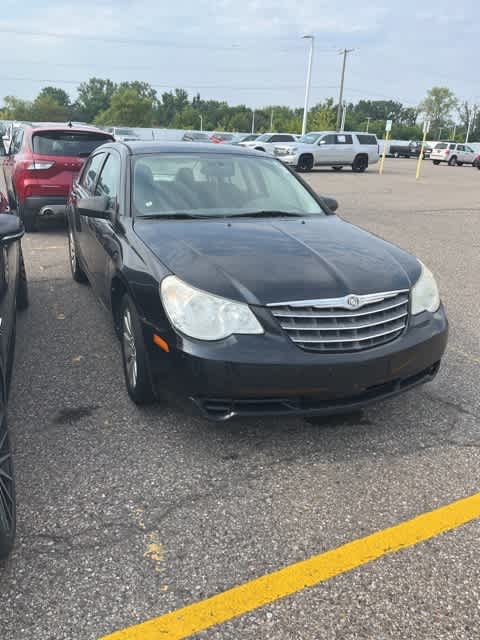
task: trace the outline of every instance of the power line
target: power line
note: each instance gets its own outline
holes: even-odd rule
[[[135,39],[124,37],[109,37],[60,32],[44,31],[18,30],[12,29],[0,28],[0,33],[4,33],[24,36],[43,37],[65,39],[63,38],[88,41],[97,41],[103,44],[134,44],[142,46],[153,46],[161,48],[194,49],[202,49],[215,51],[240,51],[255,48],[254,45],[241,45],[237,43],[233,43],[228,46],[214,46],[207,44],[198,44],[186,42],[172,41],[164,40],[163,38],[153,39]],[[298,46],[290,46],[286,49],[285,45],[281,45],[281,50],[287,52],[303,50]],[[279,42],[288,39],[276,38],[278,39],[262,40],[265,45],[270,48],[275,41]],[[335,53],[335,48],[325,48],[320,51],[326,52]],[[254,43],[258,46],[258,40]]]

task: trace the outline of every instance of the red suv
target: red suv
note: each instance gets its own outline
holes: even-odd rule
[[[82,167],[85,160],[95,148],[106,142],[115,140],[112,135],[91,127],[79,127],[67,125],[37,126],[23,125],[15,130],[7,156],[3,159],[3,166],[10,205],[16,209],[24,223],[26,231],[36,231],[39,216],[63,214],[73,180]]]

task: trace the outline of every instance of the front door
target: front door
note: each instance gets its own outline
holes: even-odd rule
[[[325,134],[317,143],[318,147],[315,156],[315,164],[320,165],[331,165],[335,164],[336,156],[336,134]]]

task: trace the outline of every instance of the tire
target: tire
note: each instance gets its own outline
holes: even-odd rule
[[[297,171],[300,172],[311,172],[313,168],[314,164],[313,156],[306,154],[308,155],[301,155],[298,161],[297,167]]]
[[[436,165],[440,165],[440,161],[438,160],[433,160],[433,164]]]
[[[73,279],[77,282],[84,283],[88,280],[79,262],[78,257],[77,251],[76,244],[73,232],[69,224],[68,229],[69,259],[70,267]]]
[[[337,172],[342,170],[343,168],[343,166],[332,166],[332,169]]]
[[[126,385],[129,396],[136,404],[141,405],[151,403],[154,399],[154,395],[149,371],[147,355],[144,340],[140,319],[133,302],[129,295],[125,293],[120,308],[120,334],[123,366]]]
[[[17,289],[16,304],[17,308],[20,312],[24,310],[29,306],[28,287],[26,273],[22,250],[20,248],[20,253],[19,276]]]
[[[455,166],[457,163],[457,156],[452,156],[448,161],[448,165],[451,166]]]
[[[16,522],[16,513],[15,484],[13,472],[13,465],[8,428],[5,416],[0,424],[0,477],[2,481],[0,483],[0,559],[5,558],[12,551],[15,536]]]
[[[364,172],[368,167],[368,157],[364,155],[357,155],[352,165],[352,171],[360,173]]]
[[[38,229],[36,215],[33,211],[27,211],[21,204],[17,204],[17,212],[24,225],[25,231],[29,233],[36,232]]]

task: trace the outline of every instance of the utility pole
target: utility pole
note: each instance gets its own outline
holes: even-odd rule
[[[354,49],[346,49],[346,48],[338,52],[343,56],[343,60],[341,78],[339,98],[337,112],[336,131],[339,131],[341,122],[343,101],[344,81],[345,77],[346,63],[348,54],[354,51]]]
[[[252,114],[252,120],[251,133],[254,134],[255,132],[255,109],[253,109]]]
[[[310,39],[310,49],[307,70],[305,93],[304,109],[302,127],[302,135],[305,135],[307,126],[308,110],[309,96],[310,92],[311,80],[312,65],[313,61],[314,45],[314,35],[306,35],[302,37],[305,39]]]
[[[367,117],[367,120],[366,133],[370,132],[369,131],[369,123],[371,119],[371,117]]]
[[[343,104],[342,116],[341,120],[340,131],[343,132],[345,128],[345,123],[346,117],[347,105],[345,101]]]
[[[273,119],[274,111],[272,108],[271,112],[270,123],[270,132],[273,132]]]
[[[465,144],[467,144],[469,139],[470,134],[472,125],[476,114],[475,113],[475,107],[472,107],[472,109],[468,124],[468,126],[465,140]]]

